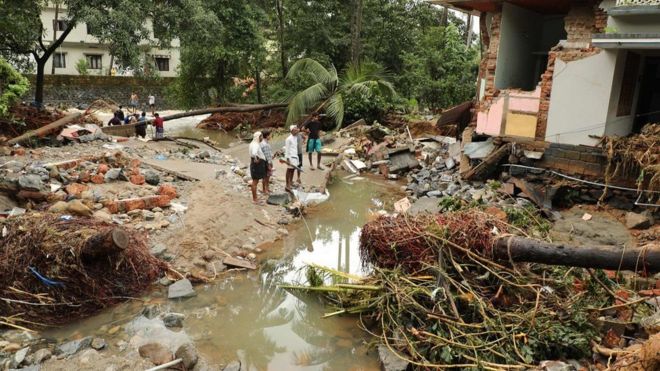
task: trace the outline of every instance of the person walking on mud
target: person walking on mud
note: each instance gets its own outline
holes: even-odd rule
[[[261,132],[255,132],[253,135],[253,139],[249,146],[250,160],[250,174],[252,181],[251,186],[252,200],[254,204],[263,205],[263,203],[257,197],[257,188],[259,180],[263,180],[265,178],[267,170],[267,163],[266,158],[261,146],[262,134]]]
[[[318,113],[313,113],[309,121],[304,124],[304,128],[307,130],[308,134],[307,147],[307,151],[311,170],[315,170],[312,159],[313,157],[313,153],[316,152],[317,154],[317,168],[321,170],[325,169],[321,164],[321,153],[322,143],[320,138],[321,128],[321,124]]]
[[[270,187],[269,189],[270,182],[273,172],[273,154],[271,145],[269,143],[270,136],[271,134],[270,130],[264,130],[262,133],[262,140],[260,144],[263,153],[265,157],[266,163],[266,174],[264,178],[262,183],[263,187],[263,192],[266,196],[270,194]]]
[[[298,127],[295,125],[290,125],[290,135],[286,138],[285,143],[285,159],[288,163],[288,167],[286,173],[286,184],[285,188],[287,192],[292,192],[293,180],[294,174],[297,168],[299,168],[298,157],[298,142],[297,135],[299,131]]]

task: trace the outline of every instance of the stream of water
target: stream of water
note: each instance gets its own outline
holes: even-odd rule
[[[265,248],[262,267],[259,271],[243,273],[228,273],[212,284],[196,287],[197,296],[183,301],[167,301],[165,288],[157,289],[145,298],[145,302],[135,301],[117,306],[98,315],[65,327],[46,332],[45,336],[60,340],[90,335],[103,336],[111,345],[120,340],[128,341],[132,334],[122,331],[109,335],[114,326],[123,325],[125,330],[135,322],[145,305],[161,305],[161,310],[178,312],[186,315],[183,328],[176,336],[186,335],[212,364],[224,364],[237,359],[250,370],[379,370],[379,365],[374,350],[368,352],[367,334],[359,329],[357,317],[334,317],[322,319],[323,315],[332,309],[326,308],[315,298],[301,298],[279,288],[278,284],[298,281],[307,263],[316,263],[346,272],[361,274],[363,269],[359,258],[358,245],[361,226],[368,220],[370,214],[397,199],[398,184],[381,180],[360,180],[349,183],[339,176],[329,188],[331,199],[310,212],[303,223],[298,223],[284,240]]]

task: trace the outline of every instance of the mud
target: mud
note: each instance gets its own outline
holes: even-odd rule
[[[561,212],[561,219],[554,224],[551,231],[551,238],[556,242],[560,242],[577,245],[602,245],[625,246],[632,246],[634,242],[633,236],[623,223],[620,222],[615,215],[609,212],[596,210],[592,207],[587,207],[577,206],[568,210]],[[586,212],[593,217],[589,220],[582,220]]]

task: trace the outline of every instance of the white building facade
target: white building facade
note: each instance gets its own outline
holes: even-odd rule
[[[69,34],[62,44],[53,54],[46,64],[45,69],[45,74],[70,75],[81,75],[77,66],[80,60],[86,61],[88,75],[133,75],[133,71],[123,70],[116,65],[112,66],[112,57],[106,47],[98,42],[96,38],[90,34],[88,25],[84,23],[78,23]],[[175,38],[170,49],[159,49],[151,46],[146,42],[136,46],[142,50],[143,60],[145,64],[145,69],[149,68],[158,75],[164,77],[176,77],[180,58],[179,41]],[[42,10],[41,19],[44,29],[44,37],[45,44],[57,37],[66,29],[67,25],[65,20],[66,10],[61,8],[57,10],[57,21],[55,7],[49,4]],[[145,21],[151,29],[151,20],[145,20]]]

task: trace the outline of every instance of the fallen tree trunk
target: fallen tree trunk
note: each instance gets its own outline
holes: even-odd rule
[[[276,103],[274,104],[252,105],[246,105],[230,106],[210,108],[203,109],[184,112],[167,116],[163,116],[164,121],[172,120],[187,117],[208,114],[218,113],[223,112],[251,112],[272,109],[279,108],[283,108],[287,107],[287,103]],[[149,122],[153,122],[152,118]]]
[[[81,253],[84,257],[93,259],[123,251],[128,247],[129,239],[128,233],[124,230],[120,228],[115,228],[105,232],[97,234],[89,238],[81,248]]]
[[[44,126],[38,129],[30,131],[21,135],[10,140],[5,143],[6,145],[10,146],[15,144],[24,142],[34,137],[42,137],[59,128],[74,121],[82,116],[82,113],[77,112],[68,115],[62,118]]]
[[[660,272],[660,246],[625,248],[613,246],[575,246],[549,243],[522,237],[511,236],[498,239],[495,244],[494,251],[495,258],[504,261],[543,263],[542,264],[614,270],[642,271],[651,274]]]

